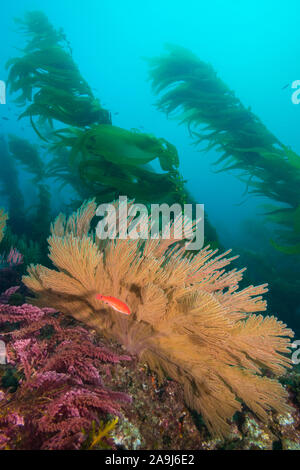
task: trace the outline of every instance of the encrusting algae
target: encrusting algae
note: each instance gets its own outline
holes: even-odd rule
[[[224,258],[229,252],[216,256],[216,252],[207,247],[195,254],[187,254],[182,244],[173,239],[122,240],[99,240],[91,230],[90,224],[96,212],[96,204],[93,200],[87,202],[75,213],[67,219],[62,213],[51,227],[51,234],[49,238],[50,258],[56,269],[49,269],[41,265],[30,266],[22,281],[37,295],[34,302],[40,306],[51,306],[93,328],[106,337],[114,339],[156,372],[160,378],[169,377],[182,384],[187,405],[201,414],[210,432],[220,438],[228,435],[230,428],[229,421],[236,412],[242,410],[242,402],[254,412],[260,420],[267,422],[269,410],[287,414],[291,409],[286,402],[287,392],[277,380],[263,376],[265,371],[279,377],[292,362],[287,356],[293,332],[274,317],[264,317],[256,312],[266,311],[266,303],[261,296],[268,290],[265,285],[238,290],[244,269],[227,271],[223,269],[235,258]],[[95,298],[99,293],[120,299],[130,307],[131,315],[124,315]]]

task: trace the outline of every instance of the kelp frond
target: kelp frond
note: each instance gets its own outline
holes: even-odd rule
[[[95,195],[97,199],[109,201],[113,197],[126,194],[129,198],[135,198],[140,202],[177,202],[184,203],[186,196],[182,179],[178,171],[179,161],[177,150],[172,144],[162,138],[158,138],[150,134],[134,132],[111,125],[94,125],[87,129],[69,128],[60,130],[53,133],[56,141],[51,150],[62,157],[50,162],[48,175],[62,180],[66,180],[77,187],[81,184],[81,188],[90,191],[88,195]],[[159,161],[162,173],[157,172],[148,165],[155,161]]]
[[[41,12],[31,12],[18,22],[28,39],[23,55],[8,61],[9,76],[8,81],[11,92],[19,92],[18,103],[26,108],[20,116],[29,118],[33,128],[40,138],[48,143],[50,151],[55,153],[46,170],[46,174],[72,186],[82,199],[95,196],[100,201],[108,201],[124,194],[143,203],[160,202],[174,202],[185,203],[187,198],[183,180],[178,170],[179,162],[177,150],[170,142],[152,135],[112,126],[110,113],[101,106],[74,62],[70,48],[63,32],[54,28]],[[69,128],[54,131],[54,120],[66,124]],[[155,171],[150,165],[154,160],[159,161],[161,171]],[[51,127],[53,132],[45,134],[44,130],[45,126]]]
[[[0,243],[2,240],[4,235],[4,231],[6,226],[6,222],[8,218],[8,216],[4,211],[3,209],[0,209]]]
[[[118,422],[118,417],[115,418],[105,423],[101,421],[97,429],[94,421],[92,424],[92,428],[84,447],[89,450],[93,450],[95,448],[105,449],[111,447],[104,441],[111,437],[111,434],[115,428]]]

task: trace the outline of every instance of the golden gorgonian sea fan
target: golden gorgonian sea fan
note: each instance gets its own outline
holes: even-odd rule
[[[282,413],[291,411],[286,402],[287,391],[274,379],[264,377],[263,373],[269,369],[275,376],[281,375],[291,362],[287,355],[293,332],[274,317],[264,317],[253,312],[265,311],[266,303],[260,295],[267,291],[266,285],[238,290],[243,271],[223,269],[232,259],[224,258],[228,253],[216,256],[216,252],[206,247],[195,255],[187,255],[182,244],[163,239],[133,240],[120,239],[101,241],[90,231],[90,223],[96,212],[96,203],[90,200],[67,220],[64,215],[60,215],[52,226],[49,241],[51,259],[56,269],[49,269],[40,265],[28,267],[28,276],[22,278],[27,287],[35,292],[37,305],[53,307],[75,318],[124,345],[129,352],[137,355],[162,377],[168,376],[182,384],[187,405],[201,413],[210,431],[215,435],[224,436],[229,433],[231,417],[245,403],[261,420],[266,421],[270,410]],[[118,312],[94,298],[97,293],[116,297],[128,305],[132,313],[128,316]]]

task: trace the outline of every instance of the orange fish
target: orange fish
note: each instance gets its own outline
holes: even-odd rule
[[[130,315],[131,312],[129,308],[125,303],[118,299],[114,297],[110,296],[105,296],[97,293],[96,298],[97,299],[107,304],[115,310],[124,314],[129,315]]]

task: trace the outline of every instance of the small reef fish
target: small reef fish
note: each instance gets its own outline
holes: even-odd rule
[[[105,296],[97,293],[96,298],[97,299],[107,304],[115,310],[124,314],[129,315],[130,315],[131,312],[129,308],[125,303],[118,299],[112,296]]]

